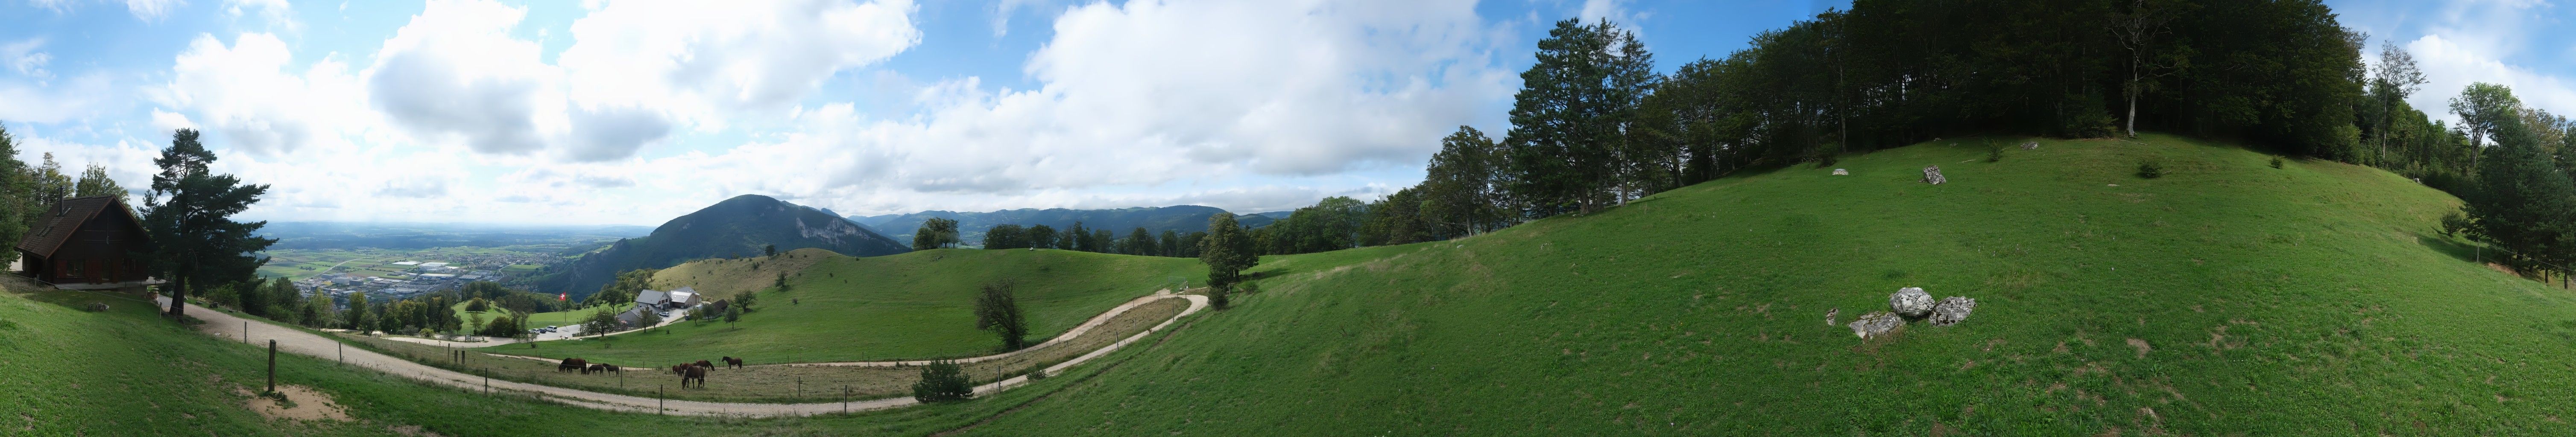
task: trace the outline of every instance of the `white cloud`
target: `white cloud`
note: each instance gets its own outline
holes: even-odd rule
[[[171,11],[187,3],[183,0],[124,0],[129,12],[134,16],[143,21],[150,22],[158,21],[168,16]]]
[[[510,37],[508,32],[525,16],[525,10],[487,1],[433,1],[382,45],[374,64],[365,71],[373,105],[402,127],[429,141],[461,143],[483,153],[528,154],[545,148],[543,128],[560,133],[563,101],[557,84],[561,77],[558,69],[539,61],[540,49],[535,43]]]
[[[183,125],[202,125],[205,129],[222,134],[232,147],[258,154],[296,153],[317,142],[338,141],[342,133],[358,130],[369,121],[363,102],[368,94],[343,63],[325,58],[300,72],[289,69],[293,58],[287,44],[271,33],[243,33],[229,47],[211,35],[200,35],[174,60],[171,83],[150,92],[156,101],[175,112],[153,111],[154,126],[170,130]]]
[[[840,104],[802,111],[793,118],[799,130],[781,140],[749,144],[715,156],[672,158],[692,161],[719,191],[780,193],[841,211],[863,212],[926,208],[955,209],[1100,205],[1098,198],[1138,203],[1220,199],[1230,207],[1264,208],[1309,203],[1319,194],[1347,192],[1367,183],[1325,176],[1365,168],[1418,166],[1442,136],[1460,124],[1474,124],[1512,89],[1512,77],[1492,60],[1500,37],[1479,20],[1467,2],[1232,3],[1137,1],[1119,5],[1096,3],[1075,8],[1057,19],[1054,39],[1033,55],[1024,70],[1043,85],[1034,90],[986,90],[975,76],[941,81],[916,93],[923,109],[909,118],[873,118]]]
[[[603,5],[570,26],[575,43],[562,53],[559,62],[570,76],[571,98],[592,105],[657,108],[704,126],[721,126],[727,116],[741,112],[782,113],[838,72],[879,62],[917,44],[922,36],[909,17],[917,7],[909,0],[878,0],[861,3],[821,0],[729,4],[654,0],[618,2]]]
[[[45,38],[39,37],[12,43],[0,44],[0,62],[22,75],[42,80],[49,79],[53,76],[46,68],[52,58],[49,54],[37,50],[46,42]]]
[[[2503,62],[2495,54],[2436,35],[2428,35],[2406,44],[2406,48],[2416,57],[2428,80],[2422,91],[2409,99],[2409,103],[2426,112],[2456,122],[2456,115],[2441,114],[2448,111],[2447,101],[2473,82],[2496,83],[2510,87],[2525,104],[2563,114],[2576,110],[2576,86],[2562,76],[2543,73]]]
[[[224,10],[227,14],[237,17],[245,16],[254,13],[278,28],[291,31],[300,29],[301,25],[292,17],[293,11],[287,0],[225,0]]]

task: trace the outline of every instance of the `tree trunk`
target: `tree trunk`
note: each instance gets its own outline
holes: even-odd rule
[[[184,300],[186,296],[186,282],[184,274],[174,274],[175,277],[170,280],[167,285],[171,291],[170,303],[166,312],[169,317],[176,319],[184,316]]]

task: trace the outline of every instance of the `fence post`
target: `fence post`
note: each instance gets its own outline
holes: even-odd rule
[[[656,396],[657,402],[657,415],[662,415],[665,410],[663,398],[663,384],[657,384]]]
[[[345,344],[335,341],[335,350],[338,354],[337,360],[340,364],[345,365]]]
[[[268,392],[275,393],[276,348],[277,348],[276,340],[272,339],[269,343],[268,360]]]

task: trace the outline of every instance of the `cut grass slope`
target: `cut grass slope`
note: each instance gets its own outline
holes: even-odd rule
[[[974,435],[2092,435],[2171,433],[2185,435],[2572,435],[2576,418],[2576,304],[2568,293],[2472,263],[2468,245],[2433,234],[2438,216],[2457,207],[2456,199],[2386,172],[2342,164],[2300,161],[2273,170],[2265,154],[2153,134],[2142,141],[2052,141],[1987,164],[1981,144],[1929,143],[1845,159],[1850,177],[1803,167],[1685,187],[1587,217],[1557,217],[1466,240],[1265,258],[1261,293],[1237,299],[1237,309],[1210,314],[1157,353],[973,430]],[[1886,306],[1887,294],[1904,285],[1981,300],[1966,323],[1941,329],[1917,323],[1892,339],[1863,341],[1823,319],[1837,307],[1843,322]],[[2140,159],[2160,160],[2168,175],[2152,180],[2132,176]],[[1948,185],[1918,183],[1926,165],[1942,165]]]
[[[674,363],[716,359],[721,356],[745,357],[752,363],[863,361],[975,356],[997,352],[1002,343],[992,332],[974,329],[973,299],[984,283],[1013,282],[1022,309],[1031,322],[1030,343],[1041,342],[1119,304],[1150,293],[1174,276],[1204,277],[1204,268],[1195,259],[1129,256],[1069,251],[944,249],[874,257],[820,257],[789,277],[789,291],[763,290],[756,310],[735,323],[692,321],[672,324],[663,331],[635,333],[599,340],[541,342],[534,350],[523,344],[485,347],[485,352],[556,357],[572,356],[623,363]],[[757,273],[698,271],[700,278],[751,277],[765,283],[775,280]],[[726,265],[747,270],[751,264],[729,260]],[[777,268],[764,265],[763,273]]]
[[[777,275],[798,272],[821,260],[832,258],[844,258],[848,256],[822,249],[806,248],[794,250],[774,256],[728,259],[718,258],[693,261],[657,271],[650,282],[654,289],[667,291],[689,286],[705,295],[707,301],[726,298],[738,293],[766,289],[774,286]]]

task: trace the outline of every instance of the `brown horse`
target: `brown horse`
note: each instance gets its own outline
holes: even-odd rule
[[[687,369],[694,366],[692,364],[676,364],[669,367],[670,370],[676,375],[685,375]]]
[[[558,372],[571,371],[578,371],[588,374],[587,363],[585,360],[578,358],[567,358],[560,363],[558,367]]]
[[[685,368],[682,374],[682,384],[684,389],[689,387],[692,380],[694,380],[698,388],[703,389],[704,388],[706,374],[709,368],[701,366],[696,366],[692,365]]]
[[[740,358],[726,356],[721,359],[728,364],[728,368],[735,368],[744,367],[744,361]]]
[[[691,364],[698,367],[713,368],[713,364],[709,361],[705,360],[701,360]]]
[[[621,369],[617,366],[611,364],[601,363],[595,363],[589,365],[584,373],[599,373],[618,372],[622,373]]]

